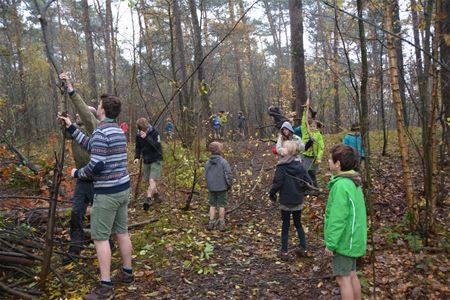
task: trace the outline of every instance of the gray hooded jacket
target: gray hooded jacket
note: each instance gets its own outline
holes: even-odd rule
[[[226,191],[232,184],[232,174],[230,166],[228,162],[224,158],[217,154],[213,154],[206,163],[205,168],[205,177],[208,190],[212,192]]]

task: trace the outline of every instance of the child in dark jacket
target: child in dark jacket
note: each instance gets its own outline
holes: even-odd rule
[[[148,122],[144,117],[137,120],[138,133],[136,136],[136,147],[134,164],[137,164],[142,154],[144,162],[144,180],[149,182],[147,193],[147,197],[143,205],[144,210],[147,211],[152,204],[153,199],[157,202],[161,200],[160,195],[157,189],[156,181],[160,179],[161,166],[163,160],[162,147],[160,141],[160,136],[157,130],[152,126]]]
[[[299,146],[297,142],[291,140],[283,142],[283,151],[280,151],[286,155],[278,162],[272,186],[269,194],[271,201],[276,201],[276,194],[278,191],[280,195],[279,199],[282,221],[281,244],[281,249],[279,254],[282,260],[291,260],[288,251],[288,236],[290,224],[290,215],[293,215],[294,222],[300,242],[300,244],[296,251],[299,256],[306,256],[306,249],[307,247],[305,234],[301,222],[301,214],[304,203],[304,194],[308,184],[312,186],[312,181],[297,155],[299,151]]]
[[[225,230],[225,208],[227,204],[228,197],[227,192],[231,187],[232,183],[232,172],[229,163],[220,155],[224,145],[216,141],[209,144],[208,148],[212,155],[210,157],[205,166],[205,177],[208,190],[208,200],[210,204],[208,230],[212,230],[216,222],[215,220],[216,210],[219,207],[219,215],[218,226],[219,230]]]

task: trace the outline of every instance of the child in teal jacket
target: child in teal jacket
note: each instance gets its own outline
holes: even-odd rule
[[[365,159],[365,155],[362,138],[360,133],[360,129],[358,124],[353,124],[351,127],[351,132],[346,135],[343,139],[342,143],[346,145],[350,146],[358,151],[358,155],[360,161]]]
[[[333,272],[340,287],[342,299],[361,299],[361,288],[359,280],[356,273],[356,258],[364,256],[366,252],[367,242],[367,227],[365,203],[361,183],[360,175],[354,170],[358,168],[359,161],[357,151],[351,147],[343,144],[338,144],[332,148],[330,157],[328,162],[330,169],[334,175],[331,179],[328,185],[330,189],[325,215],[324,236],[325,246],[326,244],[325,253],[329,256],[333,257]]]

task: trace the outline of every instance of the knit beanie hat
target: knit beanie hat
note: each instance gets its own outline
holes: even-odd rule
[[[223,144],[215,141],[216,142],[211,142],[208,147],[208,150],[213,154],[221,154],[223,148]]]

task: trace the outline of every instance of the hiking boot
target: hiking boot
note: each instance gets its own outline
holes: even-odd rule
[[[214,229],[215,221],[213,218],[211,221],[210,219],[207,226],[207,230],[211,231],[212,230]]]
[[[95,287],[91,293],[83,297],[84,300],[99,300],[114,299],[115,295],[115,293],[112,285],[108,285],[101,282],[99,282]]]
[[[300,257],[307,257],[307,250],[300,246],[299,246],[295,249],[295,253]]]
[[[161,203],[162,201],[160,194],[158,192],[153,195],[155,203]]]
[[[119,283],[125,284],[129,284],[133,283],[135,279],[133,274],[129,274],[122,269],[118,271],[115,276],[113,276],[112,280],[113,284],[121,284]]]
[[[218,223],[218,230],[221,231],[225,231],[225,220],[219,220]]]
[[[148,211],[151,206],[152,202],[152,199],[149,197],[147,197],[143,204],[143,207],[144,211]]]
[[[292,259],[292,258],[287,251],[279,251],[278,256],[281,260],[286,261],[291,261]]]

